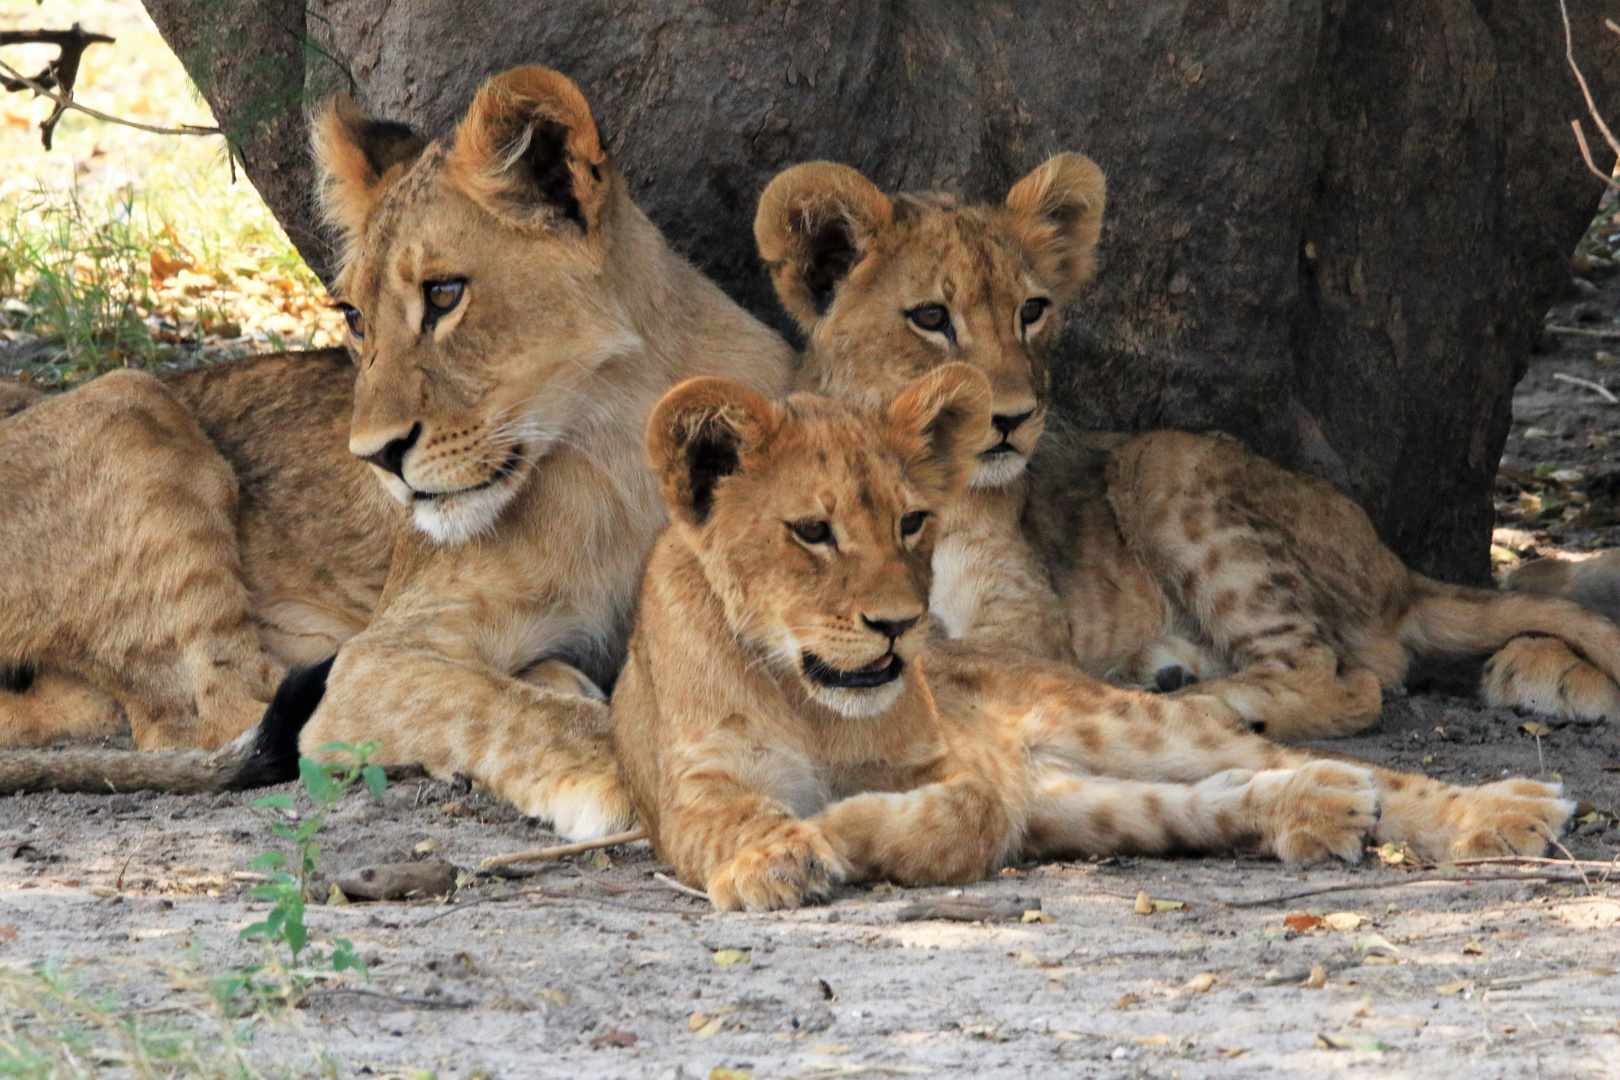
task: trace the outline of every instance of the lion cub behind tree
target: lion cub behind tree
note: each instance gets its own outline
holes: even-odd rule
[[[1063,153],[1014,184],[1002,205],[966,205],[940,193],[886,195],[848,166],[824,162],[795,166],[773,180],[761,197],[754,231],[781,301],[809,336],[800,387],[874,404],[888,400],[917,375],[949,361],[967,361],[990,377],[993,408],[969,491],[951,511],[934,563],[933,613],[951,637],[996,649],[1014,644],[1042,656],[1076,663],[1091,674],[1167,690],[1201,680],[1197,693],[1221,698],[1257,729],[1282,739],[1348,734],[1378,718],[1382,687],[1400,685],[1414,656],[1491,659],[1483,686],[1489,702],[1575,717],[1620,717],[1620,628],[1570,602],[1445,585],[1409,570],[1381,543],[1362,508],[1321,480],[1280,469],[1225,435],[1156,430],[1138,435],[1047,433],[1051,352],[1059,337],[1063,307],[1092,275],[1105,202],[1103,173],[1084,155]]]
[[[839,881],[878,877],[916,884],[975,881],[1014,857],[1262,848],[1289,861],[1360,857],[1367,832],[1436,853],[1537,851],[1571,811],[1553,786],[1518,780],[1471,790],[1293,752],[1212,717],[1191,699],[1171,700],[1099,684],[1072,669],[1009,652],[998,656],[928,640],[928,600],[940,515],[974,470],[992,399],[986,379],[965,364],[948,364],[914,382],[880,413],[805,394],[775,404],[728,379],[696,378],[669,392],[650,417],[647,442],[672,520],[649,557],[629,656],[612,704],[616,748],[638,813],[660,856],[722,908],[773,909],[825,897]]]

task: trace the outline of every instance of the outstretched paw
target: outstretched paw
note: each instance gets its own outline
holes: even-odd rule
[[[1367,836],[1376,825],[1379,817],[1378,790],[1373,771],[1347,763],[1323,760],[1310,763],[1281,775],[1268,792],[1262,818],[1264,834],[1275,854],[1284,862],[1297,865],[1335,857],[1354,864],[1362,857]],[[1263,784],[1266,774],[1259,774],[1257,786]]]
[[[1563,832],[1574,810],[1575,803],[1562,797],[1561,785],[1522,779],[1512,779],[1464,789],[1453,803],[1450,815],[1455,837],[1452,846],[1452,858],[1469,858],[1542,854],[1550,842]]]
[[[799,822],[744,850],[711,872],[706,889],[716,909],[760,911],[797,907],[809,902],[824,902],[831,898],[833,888],[844,880],[848,872],[843,861],[819,827]]]

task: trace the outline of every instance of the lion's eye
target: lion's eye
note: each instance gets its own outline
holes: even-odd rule
[[[365,335],[365,323],[363,315],[356,307],[346,304],[339,304],[350,331],[356,339],[363,340]]]
[[[902,537],[909,537],[919,532],[928,516],[928,511],[912,511],[902,516],[899,524]]]
[[[788,523],[791,531],[803,542],[807,544],[818,545],[830,542],[833,537],[832,529],[829,522],[822,520],[810,520]]]
[[[1036,297],[1026,300],[1021,306],[1019,314],[1021,325],[1026,328],[1039,321],[1051,304],[1049,299]]]
[[[913,308],[905,313],[912,323],[921,329],[930,332],[951,334],[951,321],[948,309],[943,305],[935,303],[926,303]]]
[[[462,300],[465,289],[465,279],[448,279],[436,281],[428,281],[423,283],[424,307],[423,330],[429,329],[444,315],[455,309]]]

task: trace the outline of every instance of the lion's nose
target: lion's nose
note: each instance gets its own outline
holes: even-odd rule
[[[423,426],[418,421],[405,436],[391,440],[375,453],[363,456],[362,460],[382,468],[403,480],[404,459],[420,438]]]
[[[1033,415],[1034,409],[1015,415],[993,415],[991,423],[994,428],[1003,438],[1007,438],[1019,427]]]
[[[918,623],[920,616],[916,616],[900,619],[875,619],[862,614],[862,621],[868,628],[885,636],[892,641],[897,639]]]

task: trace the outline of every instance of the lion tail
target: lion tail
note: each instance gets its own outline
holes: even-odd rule
[[[1398,631],[1401,643],[1416,654],[1445,658],[1466,658],[1492,655],[1519,635],[1539,635],[1559,639],[1613,680],[1620,683],[1620,625],[1570,600],[1516,591],[1496,591],[1449,585],[1412,573],[1415,598]]]
[[[303,727],[322,699],[332,658],[311,667],[295,669],[284,678],[259,724],[225,747],[213,752],[112,750],[70,747],[57,749],[0,751],[0,794],[45,791],[109,794],[144,790],[186,795],[247,790],[293,780],[298,776],[298,738]]]

